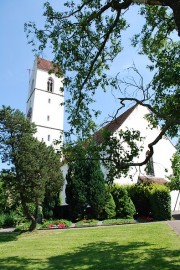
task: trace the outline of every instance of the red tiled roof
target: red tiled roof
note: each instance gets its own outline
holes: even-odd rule
[[[143,183],[157,183],[164,184],[168,182],[166,179],[162,178],[153,177],[143,176],[139,176],[138,178],[138,182]]]
[[[52,62],[44,59],[42,58],[37,58],[37,68],[40,69],[47,71],[52,70],[54,67]]]
[[[62,73],[59,67],[57,67],[59,66],[50,61],[42,58],[37,58],[37,68],[43,70],[54,73],[60,73],[62,76],[61,72]]]
[[[103,139],[101,134],[102,130],[106,130],[110,132],[112,134],[121,126],[128,117],[133,111],[137,105],[135,105],[133,106],[127,110],[122,114],[115,119],[111,122],[109,123],[97,132],[94,135],[95,138],[97,143],[101,143]]]

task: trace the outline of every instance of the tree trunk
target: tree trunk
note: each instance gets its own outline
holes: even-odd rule
[[[36,209],[35,207],[34,215],[30,213],[29,209],[26,203],[25,201],[24,203],[23,197],[21,194],[21,202],[24,214],[27,218],[27,219],[31,221],[31,226],[30,224],[29,230],[32,231],[36,229],[37,221],[38,208],[38,204],[36,204]]]
[[[34,219],[32,221],[31,219],[31,224],[29,228],[29,232],[30,230],[31,232],[35,230],[36,229],[37,221],[38,220]]]

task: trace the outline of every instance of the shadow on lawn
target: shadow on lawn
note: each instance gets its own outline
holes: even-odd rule
[[[1,232],[0,235],[0,243],[12,241],[16,241],[19,235],[23,233],[21,232]]]
[[[179,259],[179,250],[174,250],[174,251],[163,248],[156,248],[149,244],[144,242],[138,242],[140,243],[133,242],[126,245],[120,245],[115,242],[100,242],[96,243],[93,243],[74,250],[74,252],[69,253],[62,255],[51,257],[46,262],[32,259],[26,259],[15,257],[10,257],[5,260],[0,260],[0,270],[11,270],[9,269],[17,270],[38,269],[51,270],[55,270],[59,269],[64,270],[72,270],[76,269],[78,270],[85,269],[98,270],[96,269],[108,270],[113,269],[120,270],[145,270],[159,270],[163,269],[170,270],[176,270],[180,269]]]

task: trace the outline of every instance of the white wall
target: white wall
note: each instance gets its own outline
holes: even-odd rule
[[[63,78],[59,78],[54,75],[56,74],[49,74],[48,71],[37,69],[37,61],[36,59],[33,68],[29,85],[29,91],[27,103],[27,114],[29,110],[32,107],[32,112],[30,120],[36,124],[37,128],[37,132],[35,135],[40,141],[42,140],[48,145],[52,145],[54,140],[59,140],[60,137],[63,130],[64,122],[64,105],[61,104],[64,102],[64,97],[60,89],[63,85]],[[47,91],[47,82],[50,77],[53,79],[53,93]],[[50,140],[48,140],[48,136],[50,136]]]
[[[140,152],[139,158],[134,159],[135,162],[140,162],[144,161],[148,149],[148,144],[154,141],[154,140],[160,132],[159,128],[150,129],[148,121],[144,118],[146,114],[150,113],[148,109],[140,105],[135,108],[131,114],[125,121],[120,128],[124,130],[128,129],[132,129],[140,131],[140,136],[144,137],[143,142],[139,142],[139,147],[143,145],[143,150],[144,151]],[[164,137],[154,147],[153,161],[155,177],[165,178],[172,173],[171,164],[171,159],[176,150],[170,140]],[[133,182],[129,177],[125,177],[120,179],[115,179],[115,183],[126,184],[136,183],[139,175],[146,175],[145,169],[146,165],[141,167],[131,168],[129,172],[133,178]],[[168,170],[168,172],[165,171]]]

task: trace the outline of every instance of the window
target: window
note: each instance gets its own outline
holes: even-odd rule
[[[47,91],[49,92],[53,92],[53,79],[51,78],[49,78],[47,82]]]
[[[146,175],[155,176],[154,170],[153,157],[150,157],[150,159],[146,165],[145,172],[148,174]],[[149,154],[149,149],[146,153],[146,158]]]
[[[50,119],[50,116],[48,114],[47,116],[47,121],[51,120]]]
[[[49,97],[48,102],[49,103],[51,103],[51,99]]]
[[[48,135],[48,141],[50,141],[50,135]]]

